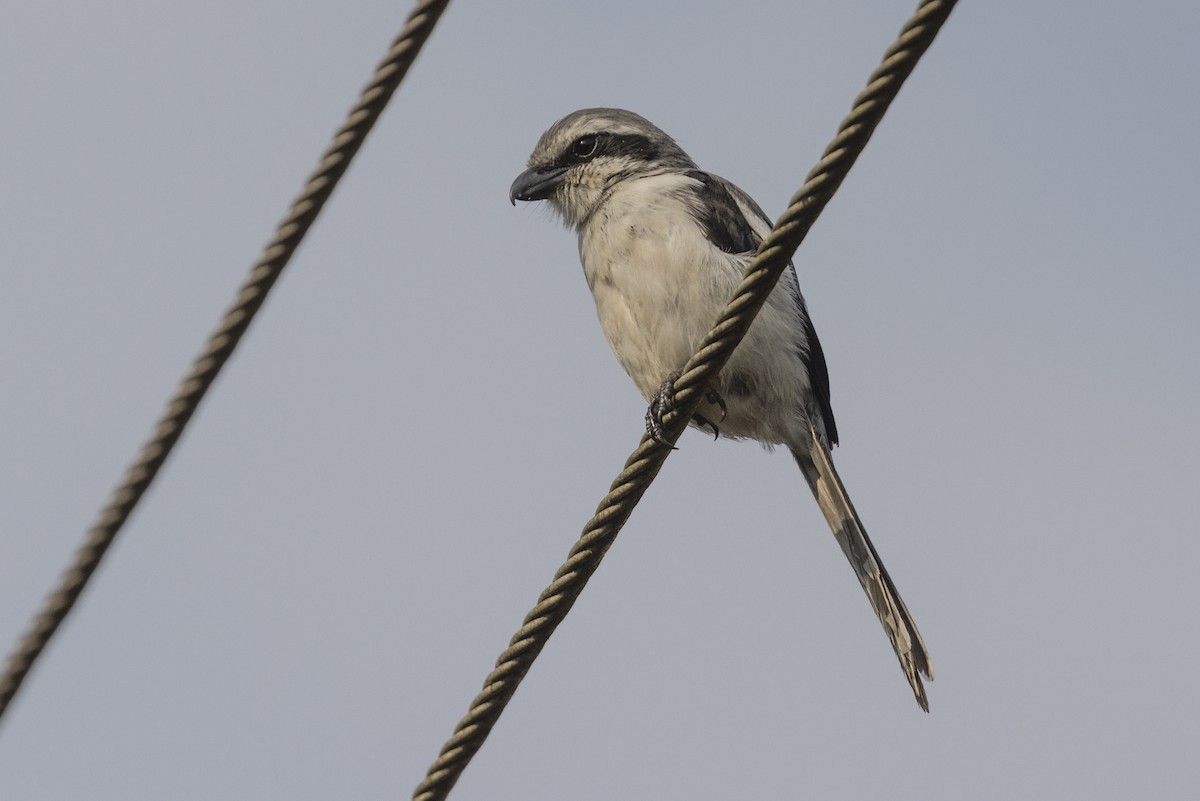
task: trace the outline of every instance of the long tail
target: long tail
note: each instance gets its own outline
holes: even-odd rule
[[[810,453],[806,454],[794,448],[792,452],[807,480],[820,508],[855,572],[889,638],[921,708],[929,712],[928,701],[920,675],[933,679],[933,671],[927,650],[912,618],[871,542],[835,469],[828,449],[814,431]]]

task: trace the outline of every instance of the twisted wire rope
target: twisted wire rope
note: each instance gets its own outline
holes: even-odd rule
[[[235,299],[172,396],[151,435],[85,536],[71,563],[9,657],[0,684],[0,719],[31,669],[79,597],[106,552],[166,460],[198,406],[261,307],[267,295],[299,245],[428,38],[450,0],[418,0],[398,34],[284,218],[239,289]]]
[[[758,250],[734,296],[675,383],[675,407],[664,419],[666,445],[644,435],[552,580],[498,659],[469,709],[413,793],[413,801],[439,801],[446,798],[472,757],[480,748],[511,697],[552,634],[569,611],[643,494],[657,475],[699,402],[704,389],[724,366],[807,233],[857,159],[900,88],[951,12],[957,0],[923,0],[887,51],[822,156]]]

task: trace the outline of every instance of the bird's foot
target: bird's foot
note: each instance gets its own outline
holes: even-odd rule
[[[715,390],[709,390],[705,396],[705,400],[708,404],[719,407],[720,413],[720,417],[717,422],[723,422],[727,415],[727,405],[719,393]],[[714,436],[714,440],[719,439],[720,433],[720,429],[716,423],[699,414],[695,414],[692,419],[694,424],[701,428],[710,428]]]
[[[721,393],[715,390],[710,390],[704,394],[704,402],[714,406],[721,410],[721,415],[717,422],[725,422],[725,417],[731,412],[725,404],[725,398],[721,398]],[[715,423],[702,415],[691,415],[691,422],[694,422],[698,428],[713,428],[713,440],[721,439],[721,429],[717,427]]]
[[[660,444],[669,444],[665,436],[663,417],[673,408],[675,401],[674,383],[682,374],[681,370],[676,370],[669,374],[652,397],[646,413],[646,431],[649,437]]]

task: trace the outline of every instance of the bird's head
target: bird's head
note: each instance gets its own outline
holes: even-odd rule
[[[573,112],[554,124],[541,136],[528,161],[528,167],[513,183],[510,190],[510,201],[547,200],[568,225],[579,228],[621,182],[647,176],[696,169],[696,165],[671,137],[643,117],[621,109],[591,108]]]

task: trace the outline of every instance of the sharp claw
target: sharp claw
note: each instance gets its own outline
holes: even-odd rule
[[[681,376],[681,371],[674,371],[663,382],[653,396],[646,413],[646,430],[649,437],[660,444],[669,444],[664,434],[663,416],[674,406],[674,392],[673,383]],[[672,449],[676,449],[673,445]]]
[[[662,416],[662,411],[656,407],[656,404],[652,403],[646,414],[646,432],[651,439],[660,444],[669,444],[664,435],[664,430],[661,418]]]
[[[715,440],[719,439],[720,433],[718,426],[714,423],[701,416],[697,415],[693,417],[698,426],[711,428]]]

